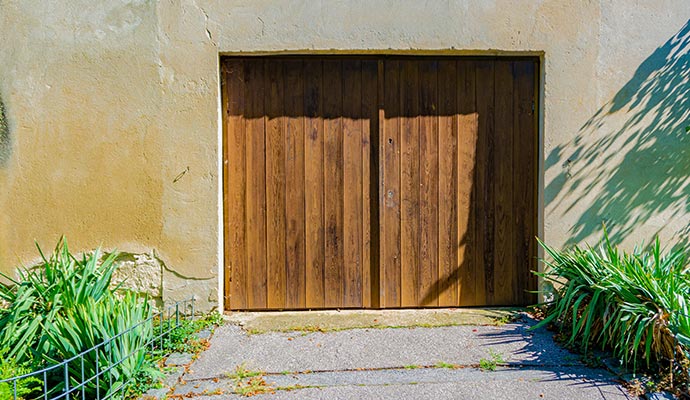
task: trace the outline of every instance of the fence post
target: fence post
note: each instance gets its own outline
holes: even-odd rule
[[[96,388],[97,400],[100,400],[100,352],[98,346],[96,349]]]
[[[109,373],[109,381],[110,385],[109,386],[109,390],[112,389],[113,383],[112,361],[112,347],[110,344],[110,340],[109,338],[106,342],[106,346],[108,355],[108,365],[107,369]]]
[[[164,320],[164,311],[166,310],[162,310],[159,315],[160,331],[159,341],[160,343],[160,349],[162,352],[163,348],[163,340]]]
[[[66,395],[66,399],[68,400],[70,399],[69,386],[69,375],[68,366],[69,362],[65,362],[67,363],[64,363],[64,388]]]
[[[80,385],[81,383],[82,400],[86,400],[85,395],[85,386],[84,379],[85,381],[84,374],[84,354],[82,353],[80,358],[81,362],[81,378]]]

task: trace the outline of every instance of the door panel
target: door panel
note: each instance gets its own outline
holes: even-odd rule
[[[225,122],[225,209],[227,276],[226,308],[231,309],[286,309],[361,307],[371,305],[371,216],[371,137],[377,127],[376,80],[377,62],[370,60],[323,60],[244,58],[232,58],[223,62]]]
[[[535,269],[536,203],[536,121],[532,107],[535,103],[536,61],[501,59],[450,59],[403,58],[384,60],[383,115],[381,122],[381,214],[381,307],[437,307],[487,305],[518,305],[534,303],[535,299],[527,290],[536,290],[536,281],[530,271]]]
[[[536,59],[430,57],[231,57],[222,61],[224,125],[224,202],[226,266],[226,309],[282,309],[390,307],[434,307],[531,304],[536,298],[526,291],[536,289],[535,268],[537,139],[535,109],[538,66]]]

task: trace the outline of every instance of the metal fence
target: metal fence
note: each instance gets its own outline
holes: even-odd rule
[[[18,389],[23,382],[41,383],[40,394],[33,392],[28,399],[55,400],[61,399],[70,400],[102,400],[118,398],[124,398],[126,390],[135,377],[131,376],[122,381],[117,367],[139,352],[146,350],[153,352],[164,349],[164,340],[186,320],[193,320],[195,312],[194,305],[194,297],[166,307],[134,325],[97,345],[61,362],[27,374],[0,380],[0,386],[5,385],[9,389],[0,394],[0,400],[16,400],[21,399]],[[127,335],[142,330],[142,328],[150,329],[153,333],[150,338],[127,354],[117,354],[115,345]],[[85,369],[85,360],[95,360],[95,371],[90,372]],[[8,392],[10,397],[6,397]]]

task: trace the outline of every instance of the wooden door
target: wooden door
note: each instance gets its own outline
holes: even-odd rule
[[[286,309],[371,307],[371,257],[371,195],[376,196],[376,175],[372,165],[372,135],[378,128],[377,85],[377,64],[376,60],[273,58],[231,58],[223,62],[223,99],[225,114],[225,174],[226,309]]]
[[[223,59],[225,258],[226,309],[279,309],[395,307],[438,307],[484,305],[526,305],[537,299],[526,291],[536,289],[535,268],[537,145],[535,104],[538,63],[536,59],[429,57],[282,57],[236,57]]]
[[[381,307],[503,305],[524,305],[536,300],[527,290],[536,290],[536,279],[530,271],[536,268],[535,251],[536,221],[536,120],[534,112],[537,65],[535,60],[478,59],[402,59],[389,59],[384,62],[384,96],[381,123]]]

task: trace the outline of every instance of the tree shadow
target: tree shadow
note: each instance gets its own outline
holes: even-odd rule
[[[514,346],[523,345],[511,353],[514,359],[506,359],[507,366],[520,370],[530,369],[544,372],[546,376],[542,381],[552,381],[567,382],[566,386],[595,387],[603,394],[618,386],[612,386],[616,379],[615,375],[604,368],[589,367],[583,363],[581,355],[572,353],[555,342],[552,333],[545,328],[532,329],[539,322],[524,313],[519,320],[508,324],[489,333],[483,333],[479,335],[487,340],[486,346],[490,349],[495,346],[508,345]],[[615,393],[620,395],[620,391]]]
[[[555,205],[569,213],[586,202],[584,209],[572,227],[566,244],[577,244],[592,236],[601,235],[604,223],[613,242],[619,243],[634,231],[643,226],[651,228],[658,233],[676,218],[687,218],[690,208],[690,134],[685,130],[690,123],[690,20],[679,31],[645,60],[637,69],[634,75],[607,104],[600,109],[583,125],[572,143],[554,148],[546,158],[545,169],[561,169],[560,173],[548,183],[545,189],[545,203],[547,207]],[[686,224],[678,234],[681,238],[690,234],[690,225]]]

